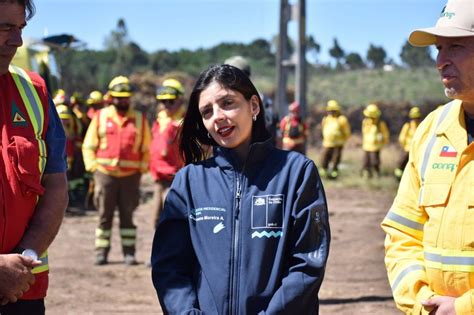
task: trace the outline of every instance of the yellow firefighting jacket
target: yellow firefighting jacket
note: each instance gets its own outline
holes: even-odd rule
[[[419,124],[418,120],[413,120],[413,119],[404,124],[399,135],[399,142],[401,146],[405,152],[409,152],[411,144],[412,139]]]
[[[374,152],[381,150],[384,145],[388,144],[389,140],[389,131],[385,122],[379,119],[375,120],[371,118],[364,118],[362,122],[362,147],[364,151]]]
[[[402,177],[398,192],[393,204],[382,223],[382,227],[387,234],[385,242],[386,255],[385,260],[390,283],[397,307],[407,314],[428,314],[430,310],[423,307],[420,302],[437,295],[456,296],[455,304],[456,314],[474,314],[474,166],[472,162],[474,155],[474,144],[467,146],[467,134],[464,121],[464,112],[461,108],[461,102],[456,100],[434,111],[419,125],[412,142],[409,161]]]
[[[329,148],[343,146],[351,134],[350,126],[348,121],[346,117],[343,115],[336,116],[328,115],[323,118],[321,124],[323,137],[323,141],[322,145]]]
[[[113,105],[111,105],[97,112],[90,124],[87,131],[82,148],[85,167],[87,171],[92,172],[96,170],[109,175],[117,177],[128,176],[138,171],[136,169],[143,173],[148,172],[149,154],[149,149],[151,138],[151,133],[148,123],[141,113],[131,109],[124,116],[120,116]],[[110,150],[111,146],[119,148],[120,156],[113,157],[113,160],[101,158],[100,160],[96,154],[100,151]],[[121,158],[127,159],[130,154],[127,150],[140,151],[141,161],[121,161]],[[133,137],[131,137],[129,128],[133,128]],[[127,134],[123,129],[127,128]],[[140,165],[139,167],[134,164]]]

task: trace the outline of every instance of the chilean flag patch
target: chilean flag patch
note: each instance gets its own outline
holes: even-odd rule
[[[454,148],[453,148],[449,146],[443,146],[442,148],[439,156],[442,157],[456,157],[457,155],[457,153]]]

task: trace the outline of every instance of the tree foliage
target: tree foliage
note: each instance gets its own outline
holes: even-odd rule
[[[335,37],[333,41],[333,46],[329,51],[330,56],[337,60],[336,61],[337,65],[340,65],[340,60],[345,57],[345,53],[344,51],[340,46],[337,39]]]
[[[366,66],[362,58],[358,53],[352,52],[347,55],[345,59],[345,63],[349,70],[355,70],[365,68]]]
[[[384,66],[386,62],[387,55],[386,52],[383,47],[370,44],[369,48],[367,52],[367,56],[366,58],[369,64],[374,68],[380,68]]]
[[[431,66],[435,63],[432,57],[431,58],[430,50],[429,46],[423,47],[415,47],[411,45],[407,40],[402,48],[400,55],[402,62],[410,68],[414,68],[426,66]]]

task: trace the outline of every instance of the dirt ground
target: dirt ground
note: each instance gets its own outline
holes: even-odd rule
[[[113,247],[109,258],[111,263],[105,266],[93,266],[94,256],[94,233],[97,222],[97,212],[87,212],[86,216],[65,218],[59,234],[50,249],[50,287],[46,301],[47,314],[80,314],[84,315],[115,314],[162,314],[151,280],[151,270],[144,265],[149,259],[153,233],[149,203],[141,204],[135,215],[135,222],[138,227],[137,259],[141,262],[138,266],[126,267],[122,261],[117,227],[113,232]],[[320,314],[398,314],[393,302],[383,263],[383,234],[379,225],[393,199],[393,192],[356,189],[339,189],[331,188],[326,191],[329,205],[332,240],[326,275],[320,293]]]

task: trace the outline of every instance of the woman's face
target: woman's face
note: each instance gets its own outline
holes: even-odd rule
[[[252,117],[259,114],[260,109],[257,95],[252,96],[250,100],[246,100],[240,92],[226,88],[214,80],[200,94],[199,103],[199,110],[205,127],[211,136],[217,143],[220,146],[237,150],[239,155],[246,154],[251,141],[252,126],[253,122]]]

